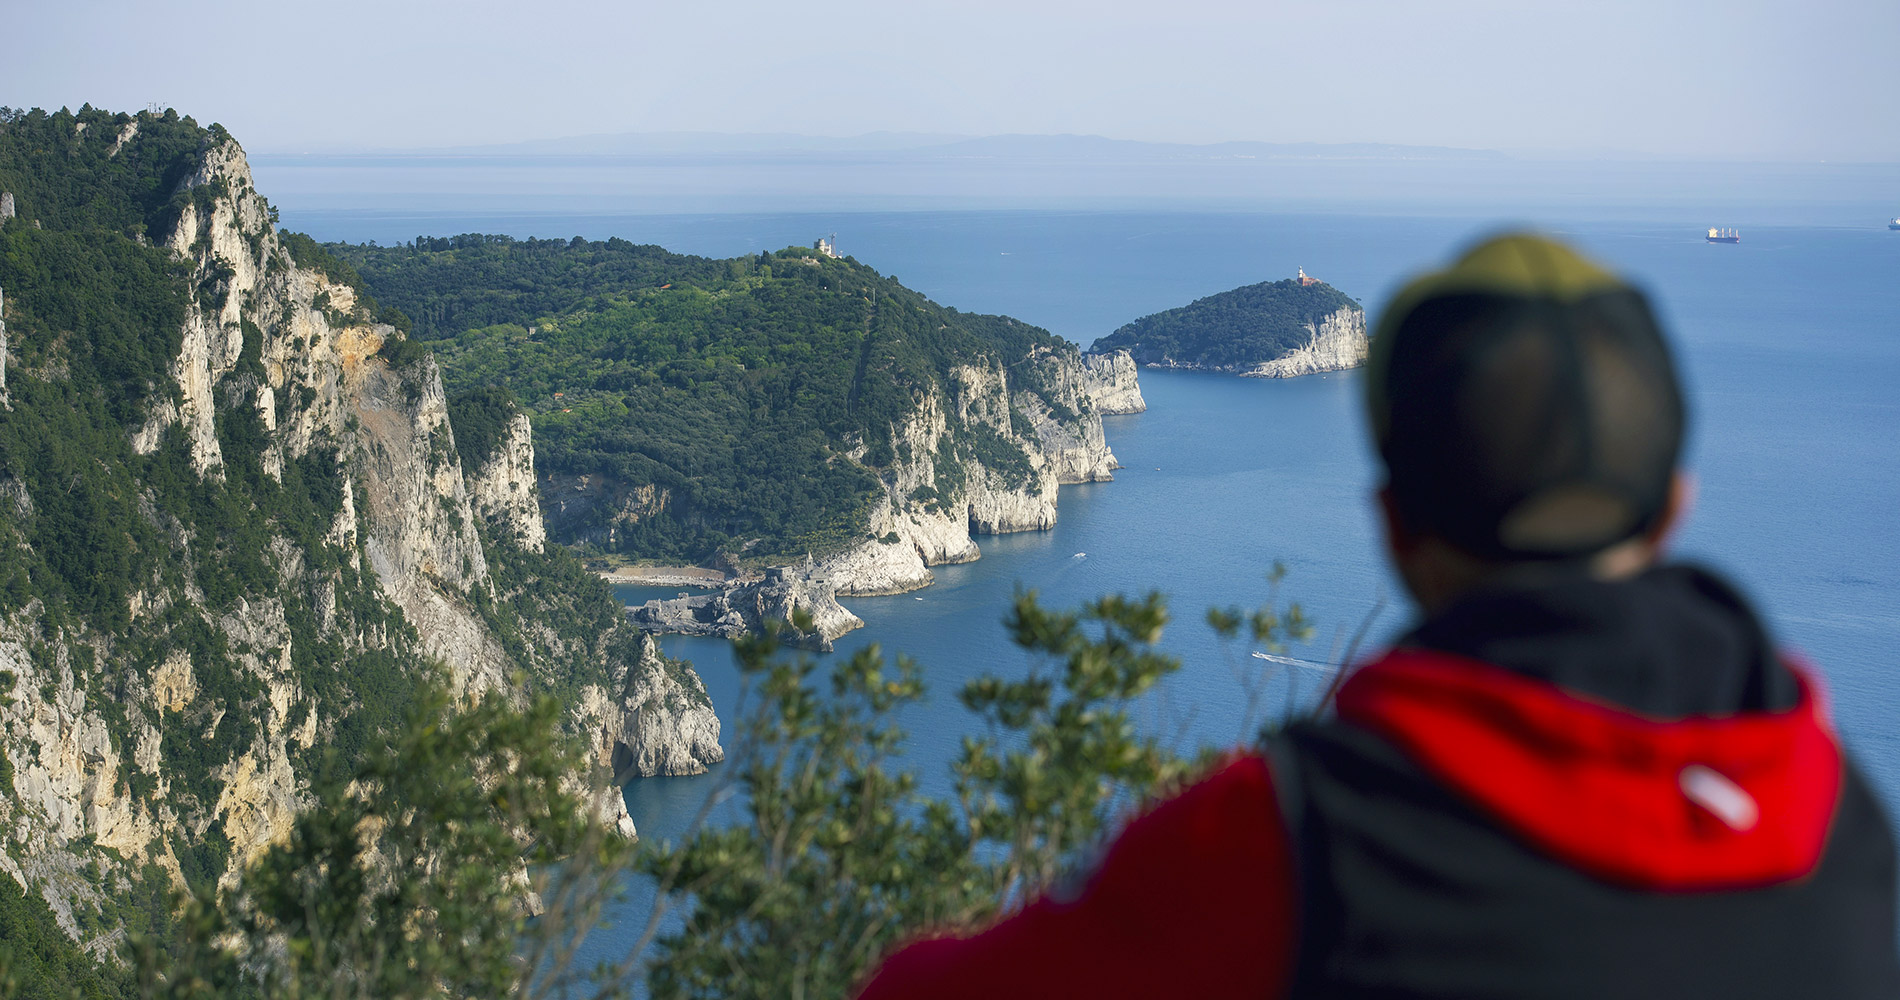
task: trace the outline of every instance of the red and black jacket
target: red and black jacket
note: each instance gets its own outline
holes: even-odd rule
[[[919,941],[891,956],[862,997],[1409,997],[1900,997],[1896,952],[1894,844],[1878,804],[1834,737],[1818,687],[1802,669],[1782,662],[1738,596],[1704,572],[1670,567],[1617,583],[1577,579],[1477,594],[1412,633],[1399,648],[1357,671],[1339,692],[1336,720],[1295,726],[1129,824],[1075,900],[1043,899],[976,936]]]

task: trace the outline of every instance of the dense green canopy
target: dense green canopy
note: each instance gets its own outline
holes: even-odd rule
[[[1356,301],[1323,282],[1304,286],[1294,278],[1245,286],[1197,300],[1185,306],[1143,317],[1094,342],[1093,351],[1128,349],[1137,362],[1211,368],[1248,367],[1276,359],[1304,345],[1312,334],[1308,327],[1343,308],[1360,309]]]
[[[436,347],[453,397],[505,387],[531,411],[541,474],[609,477],[625,488],[655,485],[670,495],[665,511],[604,531],[605,510],[586,523],[553,525],[561,541],[581,540],[640,557],[695,560],[739,548],[760,559],[832,550],[862,534],[881,471],[896,461],[891,432],[961,364],[1017,363],[1037,347],[1072,349],[1051,334],[1004,317],[967,314],[940,306],[864,265],[801,248],[725,260],[680,255],[623,241],[513,240],[504,236],[467,235],[389,247],[332,245],[327,248],[355,268],[376,298],[413,318],[413,336]],[[1037,365],[1008,368],[1015,387],[1043,393]],[[987,443],[972,429],[967,452],[976,455]]]

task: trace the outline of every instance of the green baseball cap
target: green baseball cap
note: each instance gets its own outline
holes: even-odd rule
[[[1646,297],[1628,282],[1561,243],[1535,234],[1509,234],[1485,240],[1448,267],[1413,279],[1396,294],[1380,318],[1370,350],[1366,380],[1369,423],[1399,513],[1412,531],[1436,535],[1481,557],[1504,560],[1557,560],[1587,556],[1651,528],[1666,505],[1687,419],[1674,363]]]

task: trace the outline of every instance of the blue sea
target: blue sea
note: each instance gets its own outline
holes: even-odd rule
[[[1801,224],[1798,208],[1761,213],[1777,224],[1671,215],[1666,209],[1537,217],[1538,226],[1575,242],[1647,286],[1673,332],[1689,385],[1693,420],[1689,458],[1698,494],[1675,551],[1734,578],[1758,605],[1780,639],[1821,665],[1842,731],[1891,807],[1900,795],[1900,395],[1900,232],[1886,232],[1875,206],[1864,225]],[[966,678],[1028,669],[998,625],[1015,587],[1035,588],[1049,605],[1067,606],[1106,592],[1163,591],[1175,614],[1162,643],[1185,667],[1139,710],[1145,726],[1183,748],[1243,741],[1266,713],[1311,696],[1325,680],[1318,668],[1280,665],[1270,698],[1248,709],[1247,678],[1269,665],[1217,640],[1203,619],[1209,605],[1254,605],[1269,597],[1268,568],[1286,566],[1281,591],[1319,624],[1316,640],[1291,655],[1319,662],[1339,659],[1352,632],[1369,620],[1374,645],[1404,630],[1412,614],[1380,555],[1370,497],[1376,475],[1359,412],[1356,372],[1276,381],[1144,370],[1148,413],[1107,419],[1107,438],[1123,466],[1114,482],[1062,488],[1058,526],[1047,532],[980,538],[981,561],[936,569],[937,584],[916,594],[846,601],[869,625],[839,641],[839,657],[871,643],[916,657],[930,685],[929,703],[905,716],[912,760],[930,789],[945,787],[944,765],[973,723],[953,697]],[[324,239],[394,240],[480,230],[526,236],[615,236],[718,257],[801,244],[835,231],[842,250],[948,305],[1025,319],[1085,345],[1131,319],[1239,285],[1307,271],[1376,309],[1406,276],[1513,220],[1470,211],[1408,216],[1383,212],[981,211],[670,215],[364,211],[286,205],[285,224]],[[644,836],[674,837],[717,777],[636,780],[626,796]],[[740,700],[740,685],[724,643],[669,637],[667,652],[694,662],[723,715]],[[621,928],[595,936],[591,958],[614,956],[635,932]],[[1707,245],[1704,228],[1741,224],[1741,245]],[[637,896],[621,923],[645,917]],[[626,590],[627,601],[675,593]]]

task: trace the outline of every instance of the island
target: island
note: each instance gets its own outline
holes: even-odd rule
[[[1255,377],[1283,378],[1348,369],[1364,364],[1368,348],[1364,311],[1358,302],[1323,281],[1306,275],[1302,267],[1294,278],[1257,283],[1198,299],[1187,305],[1136,319],[1095,342],[1093,353],[1128,352],[1138,365],[1208,371]]]

